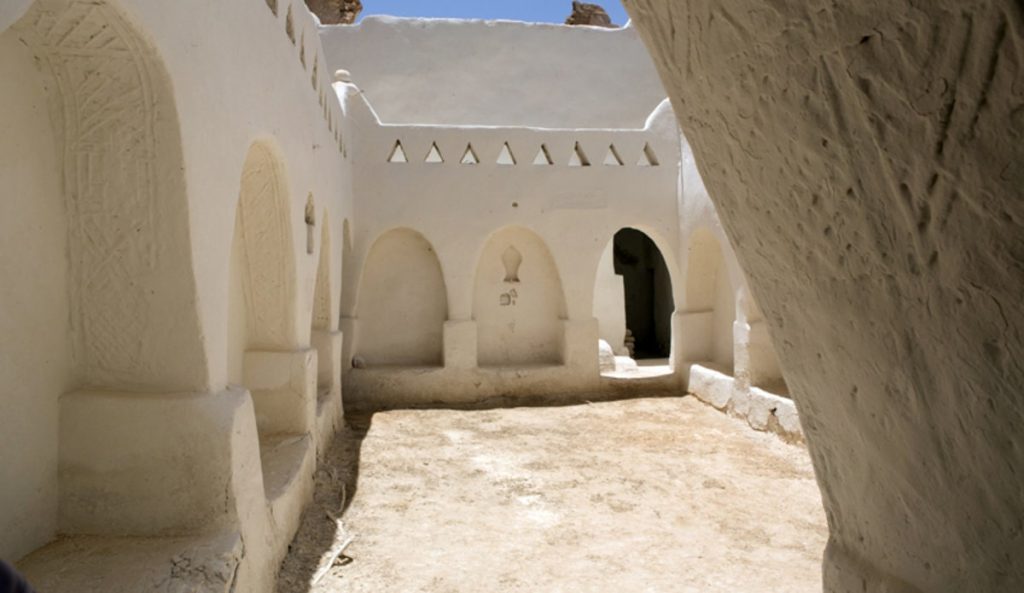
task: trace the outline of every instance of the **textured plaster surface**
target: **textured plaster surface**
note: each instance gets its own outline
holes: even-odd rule
[[[332,592],[569,591],[579,592],[642,591],[701,593],[804,593],[820,589],[820,555],[828,533],[807,451],[751,429],[689,397],[622,401],[563,407],[498,409],[474,411],[426,410],[384,412],[357,419],[354,432],[341,438],[318,477],[318,489],[278,580],[280,593]],[[355,537],[343,560],[314,588],[308,583],[331,549],[350,535]],[[342,502],[342,483],[349,507],[342,517],[343,529],[332,519]]]
[[[628,0],[625,4],[649,46],[725,226],[774,336],[782,366],[799,408],[832,528],[824,575],[827,591],[1018,591],[1024,588],[1024,504],[1023,367],[1024,317],[1018,303],[1024,288],[1024,141],[1024,15],[1020,3],[1005,1],[864,2],[832,4],[752,0],[706,1]]]

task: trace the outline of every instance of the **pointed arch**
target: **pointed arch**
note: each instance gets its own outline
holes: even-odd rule
[[[245,314],[231,313],[235,323],[244,323],[244,328],[234,327],[230,358],[240,359],[245,350],[288,350],[296,347],[295,300],[296,296],[294,244],[291,231],[289,202],[284,168],[274,150],[267,143],[257,142],[250,147],[243,168],[238,201],[232,251],[232,276],[234,283],[231,304],[233,310],[241,309]]]
[[[51,96],[62,127],[64,182],[67,199],[71,317],[77,379],[83,385],[113,389],[166,391],[204,389],[210,381],[195,297],[195,287],[180,131],[170,78],[160,56],[114,5],[103,1],[70,0],[63,2],[36,2],[14,28],[57,81]]]
[[[0,510],[0,556],[17,558],[52,538],[57,527],[61,498],[73,491],[58,484],[59,397],[81,389],[123,393],[206,391],[211,387],[206,345],[198,311],[180,126],[170,76],[159,53],[114,3],[98,0],[38,1],[2,16],[20,19],[9,29],[0,27],[3,61],[3,127],[20,131],[0,140],[0,154],[5,164],[5,215],[0,228],[6,284],[0,299],[6,338],[19,345],[6,352],[0,368],[4,381],[0,434],[19,448],[17,457],[0,468],[5,510]]]
[[[534,232],[523,227],[511,226],[499,230],[491,235],[482,250],[476,271],[473,308],[478,334],[478,361],[481,366],[508,366],[538,364],[562,364],[566,304],[560,276],[553,258],[545,242]]]

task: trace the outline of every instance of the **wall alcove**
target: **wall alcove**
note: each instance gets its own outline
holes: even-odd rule
[[[561,364],[566,306],[560,278],[554,261],[544,241],[530,230],[520,227],[508,227],[493,233],[484,247],[476,270],[473,311],[478,333],[477,348],[479,366],[512,366],[546,364]]]
[[[358,334],[355,354],[363,359],[368,366],[440,366],[443,362],[443,329],[447,316],[446,288],[439,260],[432,246],[421,234],[409,229],[395,229],[386,232],[378,238],[371,248],[365,264],[357,304]]]

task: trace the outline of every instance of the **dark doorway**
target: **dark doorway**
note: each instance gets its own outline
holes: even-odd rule
[[[674,303],[669,273],[662,254],[655,244],[645,233],[627,227],[617,232],[614,238],[614,263],[615,273],[623,276],[626,326],[635,341],[633,347],[633,357],[637,359],[659,359],[669,357],[671,344],[671,317],[674,310]]]

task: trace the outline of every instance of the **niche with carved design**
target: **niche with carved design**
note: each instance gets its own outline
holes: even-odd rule
[[[561,364],[566,307],[560,277],[553,258],[544,241],[530,230],[520,227],[507,227],[493,234],[482,251],[476,274],[473,311],[478,333],[478,361],[481,366],[515,366],[545,364]]]

